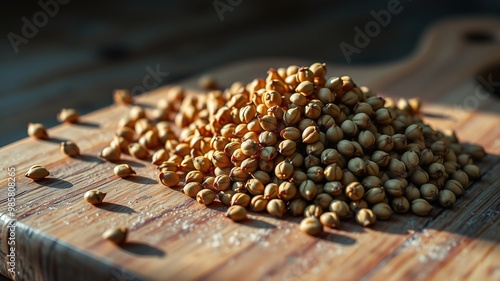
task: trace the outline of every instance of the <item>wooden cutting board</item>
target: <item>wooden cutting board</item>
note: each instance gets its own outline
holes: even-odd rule
[[[488,80],[489,71],[500,65],[500,21],[483,19],[458,19],[440,23],[429,30],[415,54],[399,62],[372,66],[356,66],[329,64],[329,75],[351,75],[358,85],[367,85],[383,95],[395,97],[420,96],[424,101],[425,120],[437,128],[454,128],[461,140],[484,145],[489,155],[481,162],[482,180],[473,184],[451,209],[436,209],[427,217],[396,215],[388,221],[379,221],[373,228],[363,228],[352,222],[345,222],[339,230],[328,230],[319,237],[311,237],[299,231],[297,218],[276,219],[262,214],[250,214],[251,219],[242,223],[235,223],[223,217],[225,206],[215,203],[207,208],[186,197],[178,190],[167,188],[158,183],[158,173],[154,165],[125,156],[123,161],[132,165],[139,175],[130,179],[119,179],[111,172],[115,164],[101,161],[97,156],[113,135],[117,120],[128,112],[125,106],[111,106],[82,117],[82,124],[64,124],[48,130],[52,138],[47,141],[24,139],[0,149],[2,173],[0,195],[0,259],[7,261],[0,264],[0,273],[15,278],[7,269],[10,236],[14,236],[17,280],[255,280],[404,280],[500,280],[500,198],[498,191],[500,187],[500,102],[498,95],[488,94],[478,88],[478,74]],[[212,71],[224,87],[237,80],[248,82],[255,77],[264,77],[268,68],[292,64],[309,65],[311,61],[287,59],[265,59],[240,62]],[[103,231],[118,224],[130,227],[130,244],[120,247],[99,238]],[[52,172],[50,178],[35,183],[23,176],[32,164],[42,164]],[[84,156],[76,159],[63,156],[57,148],[62,139],[74,140],[80,147]],[[83,201],[83,192],[96,188],[108,193],[105,205],[94,207]],[[8,181],[15,181],[16,186],[14,218],[18,221],[13,235],[8,228],[13,219],[7,211]],[[168,91],[168,85],[140,97],[139,102],[148,108]],[[195,78],[182,83],[188,87],[195,87]],[[8,169],[15,169],[15,176],[9,180]],[[466,105],[464,110],[455,105]]]

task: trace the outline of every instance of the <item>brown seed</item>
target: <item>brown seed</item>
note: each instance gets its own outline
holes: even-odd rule
[[[285,160],[280,162],[276,165],[274,173],[279,179],[288,179],[292,175],[294,168],[292,164],[288,161]]]
[[[238,192],[233,195],[231,199],[231,205],[239,205],[243,207],[247,207],[249,204],[251,200],[250,196],[249,195],[244,193]]]
[[[319,234],[323,231],[323,225],[318,218],[312,217],[306,217],[300,222],[299,229],[305,233],[311,235],[315,236]]]
[[[376,216],[376,218],[382,220],[386,220],[390,218],[392,216],[393,212],[391,208],[387,203],[381,202],[372,206],[371,209]]]
[[[39,139],[46,139],[48,138],[48,134],[46,129],[43,124],[37,123],[30,123],[29,122],[27,131],[29,136]]]
[[[160,149],[154,153],[152,157],[152,164],[157,165],[161,164],[169,158],[169,153],[164,149]]]
[[[428,201],[434,201],[438,199],[438,195],[439,191],[436,185],[435,185],[431,183],[428,183],[423,185],[419,188],[421,196],[421,197],[427,200]]]
[[[391,202],[392,209],[397,213],[405,213],[409,211],[410,209],[410,203],[405,197],[401,196],[397,197],[394,197]],[[412,200],[412,204],[415,200],[423,200],[426,202],[428,202],[423,199],[419,199]]]
[[[251,194],[256,195],[262,195],[264,192],[264,186],[259,180],[253,179],[249,179],[248,181],[247,179],[245,186],[246,188]]]
[[[315,183],[311,180],[305,180],[300,184],[299,189],[300,194],[304,199],[309,201],[313,200],[316,196],[317,192],[317,187]]]
[[[70,141],[65,141],[60,143],[60,150],[62,153],[72,157],[81,155],[80,154],[80,152],[79,148],[74,142]]]
[[[314,217],[319,218],[323,212],[323,210],[321,206],[314,204],[310,204],[312,205],[308,205],[304,210],[304,214],[303,212],[304,217]]]
[[[305,143],[309,144],[310,143],[314,143],[318,141],[320,136],[320,132],[318,127],[311,125],[313,126],[308,126],[302,133],[302,142]]]
[[[35,166],[31,166],[24,176],[32,179],[36,181],[36,180],[40,180],[46,177],[50,174],[48,170],[44,167],[39,165],[33,165]]]
[[[240,221],[247,219],[247,210],[243,207],[238,205],[234,205],[229,207],[226,213],[226,217],[230,218],[232,220],[237,222]]]
[[[175,172],[169,171],[164,172],[160,173],[159,178],[161,183],[166,186],[171,187],[173,187],[179,184],[180,180],[180,179],[179,175]]]
[[[134,157],[138,159],[143,159],[149,156],[149,152],[148,149],[141,144],[139,143],[131,143],[129,146],[129,154]]]
[[[349,160],[348,164],[348,168],[354,175],[359,176],[365,174],[366,170],[366,165],[364,160],[358,157],[356,157]]]
[[[363,197],[364,193],[365,193],[364,188],[359,182],[353,182],[346,186],[345,193],[348,198],[352,200],[359,200]]]
[[[411,205],[411,209],[413,213],[419,216],[425,216],[429,214],[432,210],[433,208],[431,204],[424,199],[420,199],[420,198],[412,201]]]
[[[481,173],[480,169],[477,165],[469,164],[462,168],[463,170],[467,175],[469,179],[473,180],[477,180],[481,177]]]
[[[257,195],[253,197],[250,202],[250,210],[254,212],[261,212],[265,210],[269,201],[268,199],[265,199],[263,195]]]
[[[115,166],[113,170],[115,174],[116,175],[122,178],[125,178],[132,175],[135,175],[136,173],[129,164],[121,164],[116,166]]]
[[[363,208],[364,209],[360,209],[356,214],[356,222],[364,227],[370,226],[370,225],[374,224],[376,220],[376,216],[373,211],[369,209]]]
[[[230,187],[231,181],[230,177],[227,175],[219,175],[215,177],[213,185],[214,185],[215,189],[222,191],[226,190]]]
[[[390,195],[395,197],[402,196],[404,193],[405,187],[400,179],[390,179],[384,182],[384,190]]]
[[[340,218],[337,213],[333,212],[326,212],[322,214],[319,219],[322,225],[332,228],[340,228]]]
[[[185,184],[182,190],[186,195],[193,198],[197,196],[197,195],[202,189],[202,187],[200,183],[198,182],[189,182]]]
[[[329,210],[332,212],[334,212],[338,214],[341,219],[346,219],[352,217],[353,214],[348,205],[345,201],[335,199],[330,203]]]
[[[268,203],[266,207],[266,209],[269,214],[278,218],[282,218],[286,210],[286,205],[283,200],[279,199],[271,199]]]
[[[128,233],[128,229],[125,227],[115,227],[105,231],[102,235],[102,238],[110,241],[116,244],[124,244],[126,241]]]
[[[456,198],[455,194],[452,191],[445,189],[439,191],[438,200],[439,204],[444,207],[450,207],[456,202]]]
[[[132,95],[129,90],[123,89],[115,89],[113,93],[113,98],[115,102],[115,103],[120,104],[125,104],[125,105],[129,104],[129,105],[134,103],[134,100]]]
[[[290,182],[285,182],[287,181],[283,182],[278,186],[278,196],[280,199],[288,201],[294,198],[297,193],[297,189],[296,185]]]
[[[208,205],[212,203],[215,199],[216,197],[216,193],[213,191],[209,189],[202,189],[197,193],[196,198],[197,202],[204,205]]]
[[[237,193],[236,192],[232,190],[229,189],[224,191],[219,192],[218,197],[221,202],[225,205],[227,206],[231,206],[231,204],[232,196]]]
[[[106,194],[98,190],[88,190],[84,195],[84,199],[89,203],[94,205],[102,203],[104,198],[105,198]]]
[[[467,188],[469,185],[469,179],[467,174],[462,170],[458,170],[451,174],[450,179],[453,179],[457,181],[465,188]]]
[[[78,122],[79,114],[75,109],[69,108],[64,108],[58,113],[57,118],[57,120],[60,122],[74,123]]]
[[[444,185],[444,189],[450,190],[452,192],[457,196],[463,195],[462,194],[466,191],[465,190],[463,186],[459,181],[452,179],[448,180],[447,180]]]
[[[273,199],[278,198],[279,189],[279,185],[275,183],[270,183],[265,186],[263,194],[265,200],[266,199]]]

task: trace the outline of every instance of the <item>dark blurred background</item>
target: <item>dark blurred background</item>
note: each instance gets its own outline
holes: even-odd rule
[[[74,107],[84,114],[112,103],[111,91],[117,87],[141,92],[142,79],[149,72],[148,67],[170,73],[160,79],[157,86],[171,83],[208,72],[215,67],[244,60],[271,57],[306,59],[310,61],[324,61],[348,64],[339,47],[340,42],[352,44],[356,26],[363,28],[373,17],[370,12],[388,8],[389,0],[357,1],[272,1],[256,0],[134,1],[101,1],[90,4],[86,1],[60,1],[68,4],[61,4],[55,0],[27,1],[2,1],[2,16],[0,50],[0,147],[26,136],[26,123],[41,122],[50,127],[58,123],[54,117],[61,107]],[[401,0],[400,5],[403,9],[399,14],[393,15],[390,24],[382,29],[360,53],[351,55],[350,65],[374,64],[398,60],[412,53],[426,28],[440,20],[458,16],[500,17],[500,0],[455,1]],[[23,30],[25,16],[30,23],[37,19],[40,27],[35,30]],[[38,12],[43,11],[41,4],[49,6],[55,16],[46,18]]]

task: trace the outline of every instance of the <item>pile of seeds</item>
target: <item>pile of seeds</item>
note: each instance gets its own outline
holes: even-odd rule
[[[349,76],[325,78],[326,70],[325,64],[315,63],[308,67],[291,66],[269,71],[266,79],[256,79],[247,85],[237,82],[224,91],[211,91],[205,96],[183,95],[179,88],[173,90],[174,97],[184,99],[172,119],[181,130],[177,138],[169,124],[160,122],[156,129],[144,130],[139,142],[149,148],[162,144],[166,148],[155,155],[162,154],[155,161],[159,166],[161,183],[171,187],[182,185],[186,195],[193,197],[201,204],[210,204],[217,196],[223,204],[230,206],[238,205],[245,208],[230,209],[227,216],[239,220],[246,215],[245,207],[254,212],[266,211],[271,215],[282,218],[286,213],[307,218],[301,224],[301,229],[310,234],[318,234],[319,226],[338,227],[341,219],[353,218],[363,226],[372,225],[377,219],[386,220],[394,213],[405,213],[410,211],[419,216],[430,214],[434,204],[449,208],[471,183],[480,177],[480,169],[472,162],[486,156],[481,146],[459,144],[454,133],[437,131],[425,124],[419,116],[420,104],[418,99],[393,101],[376,95],[366,87],[358,87]],[[170,103],[161,101],[159,110],[174,110]],[[159,137],[154,141],[148,140],[156,131]],[[136,130],[148,125],[135,124]],[[167,161],[156,161],[169,155]]]
[[[366,87],[358,87],[349,76],[324,78],[327,72],[325,64],[315,63],[308,67],[290,66],[286,68],[270,69],[266,79],[256,79],[247,84],[236,82],[224,91],[210,90],[204,95],[186,94],[181,87],[173,87],[165,100],[160,100],[152,116],[146,116],[145,110],[136,104],[128,91],[118,89],[114,94],[115,102],[131,106],[129,114],[119,121],[119,127],[110,145],[102,150],[101,157],[111,161],[119,160],[123,152],[139,159],[151,159],[160,171],[159,178],[162,184],[169,187],[181,187],[185,194],[206,205],[218,200],[229,207],[227,217],[235,221],[247,219],[247,209],[253,212],[266,212],[280,219],[287,214],[304,217],[299,229],[314,236],[323,231],[323,226],[338,228],[341,220],[353,219],[362,226],[372,225],[375,221],[388,219],[395,213],[411,212],[420,216],[428,215],[435,205],[451,207],[470,185],[470,181],[480,179],[480,168],[472,163],[487,155],[481,146],[459,143],[454,132],[443,132],[435,130],[423,122],[419,115],[420,103],[418,99],[401,99],[397,103],[390,99],[377,96]],[[119,177],[126,177],[136,173],[127,165],[118,165],[114,171]],[[33,126],[32,134],[46,135]],[[217,85],[206,82],[202,85]]]

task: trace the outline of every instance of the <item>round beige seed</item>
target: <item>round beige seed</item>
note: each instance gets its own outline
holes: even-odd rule
[[[305,218],[300,222],[299,229],[305,233],[315,236],[319,234],[323,231],[323,225],[318,218],[314,217],[308,217],[306,218]]]
[[[226,217],[230,218],[232,220],[237,222],[240,221],[247,219],[247,210],[243,207],[238,205],[234,205],[234,206],[229,207],[226,213]]]
[[[124,244],[126,241],[128,233],[128,229],[125,227],[117,227],[106,230],[102,235],[102,238],[110,241],[116,244]]]
[[[84,195],[84,199],[89,203],[94,205],[102,203],[106,195],[106,193],[104,193],[98,190],[88,190]]]
[[[44,167],[39,165],[35,165],[31,167],[30,167],[28,171],[25,173],[25,177],[31,178],[32,179],[36,181],[36,180],[40,180],[46,177],[50,174],[48,170]]]

